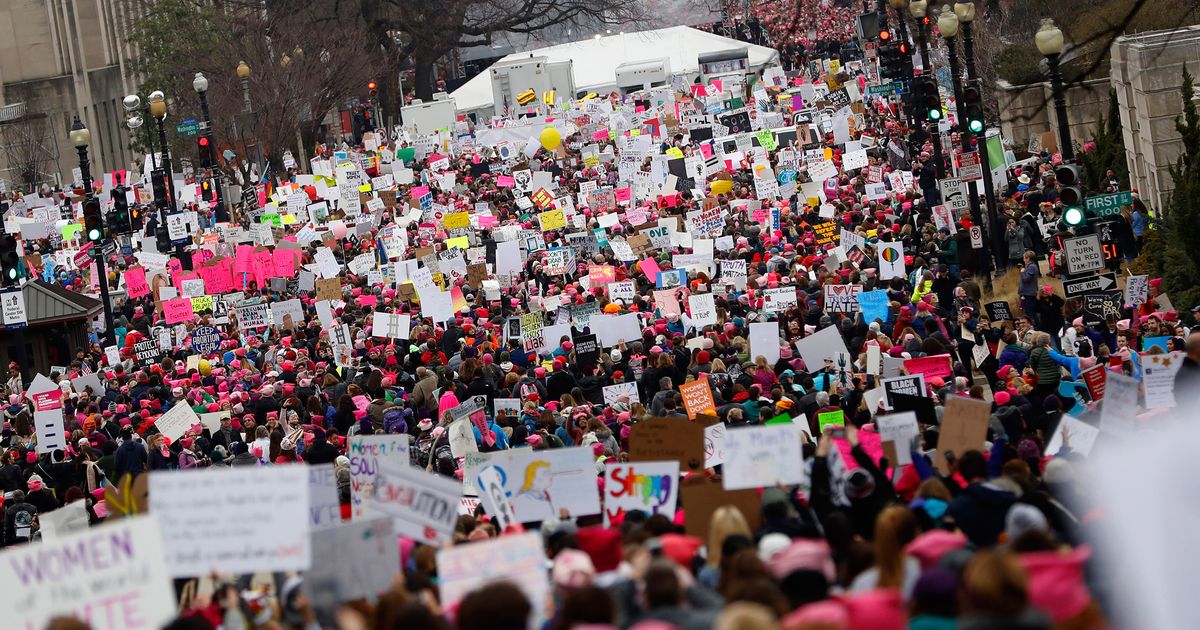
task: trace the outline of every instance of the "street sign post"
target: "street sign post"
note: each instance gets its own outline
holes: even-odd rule
[[[1064,252],[1066,256],[1068,273],[1074,275],[1092,271],[1096,271],[1104,268],[1104,256],[1100,243],[1099,235],[1092,234],[1073,238],[1064,239]]]
[[[198,135],[200,128],[200,123],[195,119],[189,117],[176,126],[176,134],[193,136]]]
[[[1090,215],[1096,218],[1104,218],[1114,216],[1119,214],[1122,206],[1131,205],[1133,200],[1131,191],[1121,191],[1114,193],[1087,197],[1084,199],[1085,211]]]
[[[1063,285],[1065,297],[1070,298],[1076,297],[1090,293],[1108,292],[1116,289],[1117,285],[1116,277],[1114,273],[1106,273],[1089,277],[1064,281]]]
[[[976,150],[970,152],[960,153],[956,156],[958,168],[958,177],[964,182],[970,182],[982,179],[982,169],[979,154]]]

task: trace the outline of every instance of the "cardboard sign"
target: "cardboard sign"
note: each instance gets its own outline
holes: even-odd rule
[[[86,620],[92,630],[148,630],[161,627],[176,617],[175,596],[164,560],[164,549],[158,521],[152,515],[108,522],[101,527],[68,534],[38,543],[12,547],[0,555],[0,605],[6,610],[4,626],[16,629],[45,628],[52,617],[71,616]]]
[[[221,468],[148,474],[151,510],[161,524],[165,559],[171,577],[201,576],[216,571],[235,574],[275,571],[307,570],[310,565],[309,535],[307,529],[309,498],[307,466],[273,466]]]
[[[698,471],[703,469],[705,459],[704,444],[704,431],[701,426],[682,418],[665,418],[657,417],[640,422],[632,427],[629,439],[629,459],[634,462],[651,461],[677,461],[683,471]]]
[[[758,490],[749,489],[732,491],[724,489],[720,483],[706,479],[683,484],[680,489],[680,501],[686,512],[685,530],[686,534],[708,540],[710,522],[713,514],[719,508],[727,505],[738,508],[753,532],[759,527],[761,519],[761,500]]]
[[[941,474],[946,475],[950,474],[950,467],[945,457],[946,452],[953,452],[956,458],[961,458],[962,454],[970,450],[983,450],[991,411],[991,406],[989,402],[951,395],[946,401],[936,453],[935,464]]]

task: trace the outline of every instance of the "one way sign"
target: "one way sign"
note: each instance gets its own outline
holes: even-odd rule
[[[1068,298],[1077,297],[1085,294],[1109,291],[1115,289],[1117,285],[1116,279],[1114,273],[1107,273],[1074,280],[1068,280],[1063,283],[1065,296]]]

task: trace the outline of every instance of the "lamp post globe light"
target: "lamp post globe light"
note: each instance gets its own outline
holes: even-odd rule
[[[1058,125],[1060,151],[1064,162],[1074,160],[1074,151],[1071,136],[1059,63],[1061,55],[1065,45],[1063,32],[1056,25],[1052,19],[1047,18],[1042,21],[1041,27],[1035,36],[1035,43],[1040,53],[1045,56],[1049,64],[1052,93]]]
[[[229,222],[229,214],[224,204],[221,179],[219,167],[216,162],[216,150],[207,96],[209,81],[201,72],[197,72],[193,81],[192,85],[199,98],[203,117],[201,135],[201,141],[204,145],[201,149],[201,167],[208,170],[213,185],[216,203],[215,218],[217,222]]]
[[[249,95],[249,79],[252,73],[250,66],[244,61],[240,61],[236,69],[236,73],[241,81],[243,90],[243,99],[244,111],[248,113],[252,112],[252,107]]]
[[[105,257],[101,250],[104,237],[103,215],[100,211],[100,206],[93,193],[88,148],[91,141],[90,130],[84,125],[79,117],[75,116],[69,135],[69,139],[78,152],[80,170],[84,194],[84,215],[85,237],[93,246],[91,253],[96,265],[97,281],[99,285],[104,314],[104,336],[108,346],[115,345],[116,341],[112,325],[113,321],[111,301],[106,273]]]

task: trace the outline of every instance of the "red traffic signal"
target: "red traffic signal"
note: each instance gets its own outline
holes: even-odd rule
[[[208,147],[210,143],[208,138],[203,136],[199,138],[198,143],[199,147]]]
[[[880,30],[878,37],[880,41],[885,42],[890,41],[891,37],[890,31],[886,30]]]
[[[377,89],[377,83],[374,81],[369,81],[367,86],[369,90],[373,90]]]

